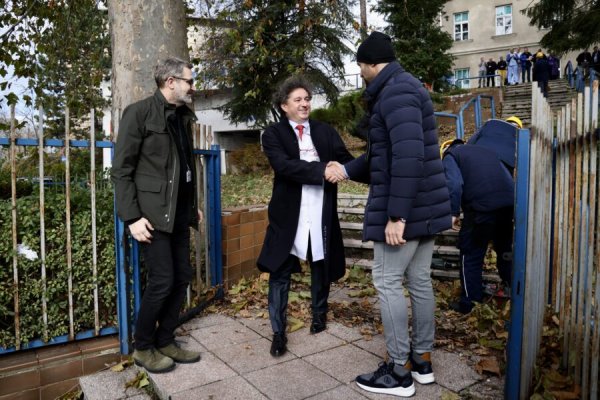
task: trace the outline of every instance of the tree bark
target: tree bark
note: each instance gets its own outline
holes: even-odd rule
[[[112,80],[111,84],[112,96],[112,128],[111,139],[116,140],[121,113],[127,105],[151,95],[156,89],[153,74],[153,69],[157,62],[170,56],[175,56],[185,60],[189,59],[187,36],[186,7],[183,0],[108,0],[108,6],[112,48]]]
[[[367,14],[366,1],[368,0],[360,0],[360,29],[361,37],[363,40],[368,36],[367,33]]]

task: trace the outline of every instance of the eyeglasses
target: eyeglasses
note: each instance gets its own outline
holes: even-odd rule
[[[182,77],[172,76],[172,78],[184,81],[190,85],[191,86],[193,86],[194,82],[194,80],[193,78],[187,79]]]

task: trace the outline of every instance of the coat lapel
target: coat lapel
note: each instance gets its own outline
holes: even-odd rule
[[[327,144],[326,137],[319,132],[309,119],[311,139],[319,156],[320,162],[330,161],[327,157]]]

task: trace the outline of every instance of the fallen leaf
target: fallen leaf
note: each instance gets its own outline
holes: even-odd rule
[[[130,360],[125,360],[111,367],[111,371],[117,372],[121,372],[131,365],[132,365],[132,361]]]
[[[292,317],[288,316],[287,320],[289,325],[289,333],[294,332],[304,327],[304,323],[302,320]]]
[[[444,390],[440,398],[442,400],[460,400],[460,396],[458,394]]]
[[[490,358],[484,358],[477,362],[475,366],[476,371],[480,374],[483,374],[483,371],[490,372],[495,374],[499,376],[501,375],[499,365],[497,359],[494,357]]]

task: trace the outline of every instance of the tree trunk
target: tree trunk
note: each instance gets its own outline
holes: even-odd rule
[[[189,59],[187,36],[186,7],[183,0],[109,0],[108,5],[112,47],[112,131],[111,139],[115,141],[118,131],[118,124],[122,111],[127,105],[151,95],[156,89],[156,85],[153,75],[153,68],[159,60],[172,56],[180,57],[185,60]]]
[[[363,40],[368,36],[367,33],[367,15],[366,0],[360,0],[360,29],[361,37]]]

